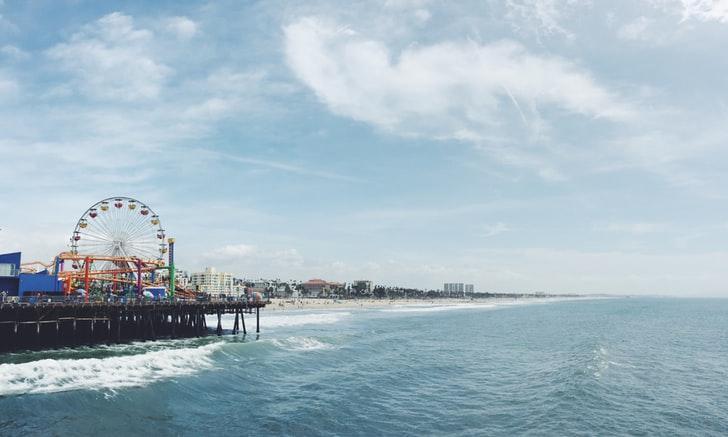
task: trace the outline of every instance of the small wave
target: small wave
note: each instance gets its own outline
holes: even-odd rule
[[[270,342],[277,347],[288,350],[299,351],[326,350],[334,349],[334,346],[311,337],[290,337],[283,339],[274,339]]]
[[[615,365],[620,366],[619,364],[611,360],[610,359],[610,355],[607,349],[602,346],[599,346],[592,351],[592,363],[586,367],[592,372],[594,377],[598,379],[609,369],[610,365]]]
[[[212,354],[221,347],[223,343],[216,343],[194,348],[169,349],[149,352],[143,354],[102,358],[68,359],[47,359],[17,364],[0,364],[0,396],[37,393],[49,393],[76,390],[106,390],[147,385],[153,382],[177,376],[189,375],[213,367]]]
[[[565,298],[546,298],[506,299],[499,299],[487,303],[473,302],[463,303],[412,305],[413,306],[403,305],[397,305],[381,310],[383,312],[398,312],[402,313],[417,312],[430,312],[469,309],[490,309],[500,307],[518,306],[527,305],[544,304],[577,300],[586,300],[590,298],[574,297],[567,297]]]
[[[315,324],[334,324],[339,322],[345,318],[351,316],[351,312],[337,312],[335,313],[326,313],[293,315],[269,316],[264,319],[261,319],[261,324],[267,327],[282,327]]]
[[[487,309],[496,307],[498,305],[492,304],[456,304],[454,305],[431,306],[403,307],[391,308],[380,310],[383,312],[401,313],[422,312],[432,312],[456,310],[471,309]]]

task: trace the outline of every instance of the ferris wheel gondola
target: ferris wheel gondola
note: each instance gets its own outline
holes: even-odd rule
[[[80,254],[90,256],[130,258],[134,258],[144,261],[152,261],[161,262],[167,251],[167,247],[164,241],[165,233],[158,215],[147,205],[135,199],[127,197],[114,197],[100,201],[88,208],[78,221],[73,232],[70,242],[70,246],[72,254]],[[112,262],[104,261],[102,265],[94,267],[103,270],[121,267]]]

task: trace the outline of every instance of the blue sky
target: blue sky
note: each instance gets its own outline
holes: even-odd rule
[[[192,271],[210,265],[247,277],[372,279],[379,283],[438,288],[444,281],[471,282],[484,291],[604,292],[726,296],[728,255],[728,103],[728,2],[703,0],[581,1],[568,0],[444,1],[390,0],[342,3],[337,1],[237,2],[0,1],[0,251],[24,250],[26,260],[51,258],[64,248],[79,215],[97,199],[124,194],[150,204],[160,215],[169,235],[178,238],[177,264]]]

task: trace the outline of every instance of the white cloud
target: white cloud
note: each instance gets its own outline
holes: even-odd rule
[[[483,230],[480,235],[481,236],[486,238],[491,237],[510,231],[511,229],[507,224],[500,222],[492,224],[487,224],[483,226]]]
[[[347,266],[347,264],[345,262],[341,261],[335,261],[331,263],[331,267],[336,270],[340,271],[344,270]]]
[[[661,223],[637,222],[635,223],[613,222],[611,223],[599,224],[595,226],[595,230],[600,231],[605,231],[619,233],[624,233],[638,235],[666,232],[669,228],[669,224]]]
[[[20,192],[14,189],[0,195],[0,204],[21,204],[48,191],[69,192],[82,185],[88,187],[79,199],[87,201],[123,190],[141,196],[154,190],[154,196],[146,195],[143,199],[153,199],[157,193],[174,191],[174,184],[151,184],[150,180],[169,176],[175,179],[185,172],[193,178],[204,171],[185,148],[192,142],[202,143],[214,133],[220,120],[252,111],[259,115],[272,105],[262,103],[264,94],[269,96],[271,81],[257,71],[247,72],[238,70],[233,59],[211,65],[199,63],[200,59],[192,50],[182,60],[174,53],[159,49],[178,43],[174,36],[163,32],[155,34],[140,23],[152,21],[114,13],[72,30],[70,37],[46,50],[44,58],[20,64],[5,62],[4,53],[16,53],[6,45],[0,53],[0,150],[2,174],[6,179],[21,181],[33,174],[33,183]],[[159,71],[170,71],[177,61],[196,66],[197,72],[172,83]],[[75,216],[78,210],[88,206],[62,203],[53,207],[60,217]],[[23,250],[32,252],[40,245],[28,238]],[[23,226],[21,218],[7,216],[5,221]],[[50,67],[60,67],[70,74],[64,75]],[[79,99],[75,94],[87,95],[90,99]],[[58,241],[62,247],[68,237]],[[50,58],[55,65],[44,64]],[[213,182],[200,178],[202,184]]]
[[[398,10],[404,10],[422,8],[426,6],[431,3],[431,0],[385,0],[383,6],[385,9]]]
[[[243,274],[243,272],[256,272],[255,275],[263,274],[269,277],[279,274],[284,270],[301,272],[305,264],[303,256],[294,248],[275,249],[246,244],[230,244],[202,253],[202,261],[213,265],[219,269],[237,274]]]
[[[16,60],[24,60],[28,58],[29,54],[16,46],[7,44],[0,48],[0,53],[5,57]]]
[[[237,244],[233,245],[226,245],[213,251],[207,252],[202,257],[213,259],[242,258],[251,256],[255,254],[257,250],[256,246],[244,244]]]
[[[365,39],[348,30],[328,25],[314,18],[307,18],[285,27],[287,61],[300,80],[310,87],[333,112],[384,128],[410,134],[426,132],[452,138],[466,131],[472,139],[481,137],[501,123],[498,110],[519,100],[524,105],[544,105],[589,117],[623,119],[632,115],[632,109],[613,93],[596,83],[589,73],[564,59],[531,54],[523,46],[511,41],[502,41],[486,45],[469,42],[451,42],[405,49],[397,58],[380,42]]]
[[[28,74],[45,69],[37,58],[27,65],[4,64],[0,71],[0,110],[4,110],[0,119],[0,149],[8,166],[7,172],[22,177],[42,160],[52,167],[71,160],[78,172],[61,172],[55,176],[57,187],[78,183],[76,174],[96,175],[103,173],[110,181],[126,175],[129,181],[148,174],[160,155],[175,161],[181,142],[205,137],[211,134],[219,121],[249,111],[259,113],[272,106],[261,97],[290,91],[270,80],[260,71],[240,71],[225,63],[216,63],[210,74],[202,77],[194,75],[173,83],[166,81],[176,61],[194,64],[198,59],[191,54],[182,60],[159,48],[178,42],[172,35],[158,34],[137,25],[132,17],[115,12],[80,27],[64,42],[52,46],[44,52],[56,67],[68,72],[68,77],[51,70],[52,79],[35,82],[32,74],[23,75],[23,69],[31,68]],[[0,49],[0,65],[4,55],[19,55],[18,47],[6,45]],[[84,94],[92,99],[72,99],[75,93]],[[36,156],[32,161],[27,159],[28,153]],[[15,78],[24,77],[22,84]],[[154,98],[164,94],[164,99]],[[17,108],[11,105],[21,102]]]
[[[543,35],[552,35],[556,34],[561,35],[570,39],[574,38],[574,34],[569,31],[562,26],[561,22],[574,6],[587,4],[590,2],[575,0],[507,0],[506,4],[507,10],[506,18],[510,21],[515,30],[520,33],[535,33],[538,39]]]
[[[285,27],[285,53],[288,64],[299,79],[310,88],[333,113],[371,124],[379,128],[403,135],[470,142],[504,163],[535,169],[546,179],[563,179],[563,175],[545,160],[539,150],[504,146],[515,143],[539,143],[548,126],[540,111],[579,117],[585,120],[602,119],[616,121],[631,120],[636,114],[634,108],[620,96],[601,85],[586,70],[563,58],[534,54],[516,42],[505,40],[489,44],[461,41],[409,47],[395,55],[383,42],[367,39],[349,28],[339,27],[309,16]]]
[[[716,21],[724,23],[728,23],[728,0],[680,0],[683,8],[682,14],[684,20],[691,19],[696,19],[702,21]]]
[[[183,16],[177,16],[165,20],[165,28],[176,35],[179,39],[190,39],[198,33],[198,27],[196,23],[190,19]]]
[[[116,12],[105,16],[72,35],[69,41],[57,45],[46,51],[49,58],[57,63],[58,67],[70,73],[75,79],[74,86],[89,97],[107,100],[132,101],[157,98],[163,85],[172,72],[170,68],[157,60],[152,49],[154,34],[149,30],[136,28],[132,17]]]
[[[417,9],[414,13],[416,18],[421,23],[419,24],[423,24],[427,22],[431,19],[432,15],[430,11],[426,9]]]
[[[223,119],[238,114],[249,106],[256,93],[267,87],[265,73],[261,71],[241,72],[225,69],[211,72],[206,79],[191,86],[205,93],[204,99],[188,106],[179,115],[185,118],[198,121]],[[261,102],[256,105],[259,109],[265,105]]]
[[[653,19],[643,16],[641,16],[633,21],[625,24],[618,29],[617,35],[620,39],[629,40],[642,40],[649,39],[649,35],[648,33],[650,26],[654,23]]]
[[[695,195],[711,197],[721,194],[723,185],[722,178],[725,173],[726,151],[725,145],[728,138],[723,128],[726,118],[726,112],[716,111],[716,113],[696,118],[687,118],[690,114],[684,113],[657,117],[651,124],[644,123],[640,131],[632,136],[626,134],[619,138],[608,142],[606,149],[611,155],[601,156],[602,166],[597,171],[618,171],[636,169],[654,174],[675,186],[691,189]],[[711,165],[695,165],[702,161]]]
[[[0,98],[8,98],[16,96],[19,90],[19,86],[16,80],[11,78],[7,77],[0,71]]]

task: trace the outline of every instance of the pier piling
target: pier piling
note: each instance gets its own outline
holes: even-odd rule
[[[235,312],[235,317],[233,329],[233,334],[237,334],[239,331],[239,311],[236,307]]]
[[[241,309],[240,313],[242,326],[244,335],[247,335],[247,333],[244,316],[245,311]]]

